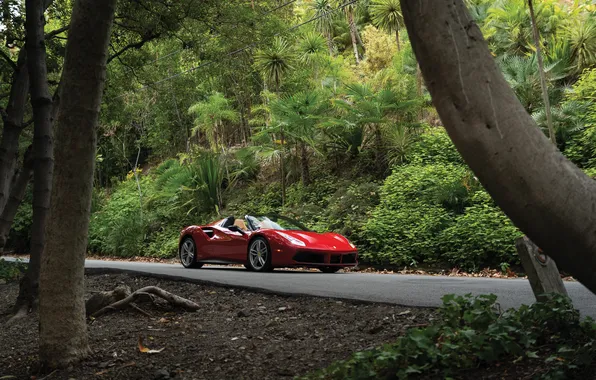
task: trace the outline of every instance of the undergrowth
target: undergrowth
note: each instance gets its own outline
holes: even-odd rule
[[[591,318],[580,320],[579,312],[574,309],[569,299],[559,295],[552,295],[544,302],[500,312],[496,295],[458,296],[444,295],[439,321],[427,327],[411,329],[394,343],[370,350],[356,353],[349,360],[337,362],[327,368],[303,378],[308,380],[321,379],[359,379],[460,378],[462,374],[484,369],[504,365],[516,365],[536,368],[534,378],[549,379],[589,378],[587,373],[594,362],[596,351],[596,325]]]

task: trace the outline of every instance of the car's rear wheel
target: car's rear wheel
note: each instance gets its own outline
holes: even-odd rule
[[[196,245],[192,237],[186,237],[180,246],[179,255],[180,260],[182,264],[185,268],[201,268],[204,264],[196,262]]]
[[[247,268],[252,271],[263,272],[272,270],[271,259],[271,251],[268,243],[265,238],[261,237],[257,237],[251,241],[248,251],[248,255]]]
[[[320,267],[319,270],[324,273],[334,273],[338,272],[341,268],[339,267]]]

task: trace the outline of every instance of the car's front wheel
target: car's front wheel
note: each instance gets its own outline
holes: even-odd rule
[[[182,264],[185,268],[201,268],[204,264],[196,262],[196,245],[192,237],[186,237],[180,246],[179,255],[180,260]]]
[[[320,267],[319,270],[324,273],[334,273],[338,272],[341,268],[339,267]]]
[[[271,251],[268,243],[265,238],[261,237],[257,237],[249,244],[248,254],[247,269],[254,271],[263,272],[272,270],[271,259]]]

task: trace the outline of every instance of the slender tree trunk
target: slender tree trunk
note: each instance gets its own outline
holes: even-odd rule
[[[558,266],[570,273],[592,291],[596,291],[596,183],[563,156],[539,129],[520,103],[497,67],[480,30],[470,16],[462,0],[442,1],[401,0],[402,10],[412,45],[437,111],[457,149],[495,201],[519,228],[549,256],[556,260]]]
[[[17,62],[17,68],[13,74],[10,94],[5,114],[3,118],[3,130],[2,137],[0,141],[0,210],[3,209],[9,196],[11,184],[14,176],[18,154],[18,144],[23,125],[23,121],[29,88],[29,73],[27,67],[27,56],[25,48],[20,50]]]
[[[42,364],[51,367],[67,366],[87,356],[89,352],[85,315],[84,290],[84,262],[86,253],[97,137],[96,131],[105,76],[108,42],[114,15],[115,0],[96,1],[92,0],[75,0],[66,49],[62,79],[61,106],[55,125],[55,168],[50,211],[46,233],[46,249],[42,261],[40,280],[40,358]]]
[[[44,26],[45,22],[43,0],[26,0],[26,19],[28,68],[31,85],[31,101],[33,110],[34,126],[33,152],[34,160],[33,215],[29,269],[21,284],[20,291],[16,306],[21,306],[28,310],[33,307],[34,302],[37,298],[40,260],[44,250],[44,233],[49,205],[53,168],[52,119],[52,102],[47,81],[47,73]]]
[[[528,4],[529,8],[532,26],[534,42],[536,47],[536,53],[540,77],[542,93],[549,134],[552,143],[556,145],[556,135],[553,127],[551,111],[550,102],[546,80],[546,74],[544,69],[543,58],[541,52],[541,47],[540,38],[535,16],[533,4],[533,0],[528,0]]]
[[[325,33],[325,37],[326,39],[328,48],[330,56],[335,56],[334,46],[333,42],[333,38],[330,31],[328,31]]]
[[[306,186],[310,185],[311,182],[309,168],[309,163],[308,152],[306,144],[303,142],[300,143],[301,161],[301,167],[302,183],[305,187]]]
[[[357,31],[354,19],[353,11],[351,10],[347,10],[347,14],[352,44],[353,47],[356,64],[360,64],[360,59],[358,49]]]
[[[395,34],[397,46],[397,51],[400,52],[401,50],[401,45],[399,33],[399,29],[396,29]]]
[[[32,146],[29,146],[24,156],[22,169],[17,173],[15,181],[11,189],[10,196],[0,216],[0,254],[4,250],[14,218],[24,197],[27,186],[33,173],[33,157]]]
[[[281,146],[280,150],[281,152],[279,160],[280,160],[281,192],[282,203],[282,207],[285,205],[286,195],[285,177],[284,154],[284,138],[283,127],[280,127],[280,136]]]

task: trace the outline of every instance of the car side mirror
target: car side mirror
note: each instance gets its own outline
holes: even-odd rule
[[[235,225],[231,225],[233,226],[229,226],[228,229],[229,230],[231,231],[240,233],[244,235],[245,233],[246,232],[239,227]]]

